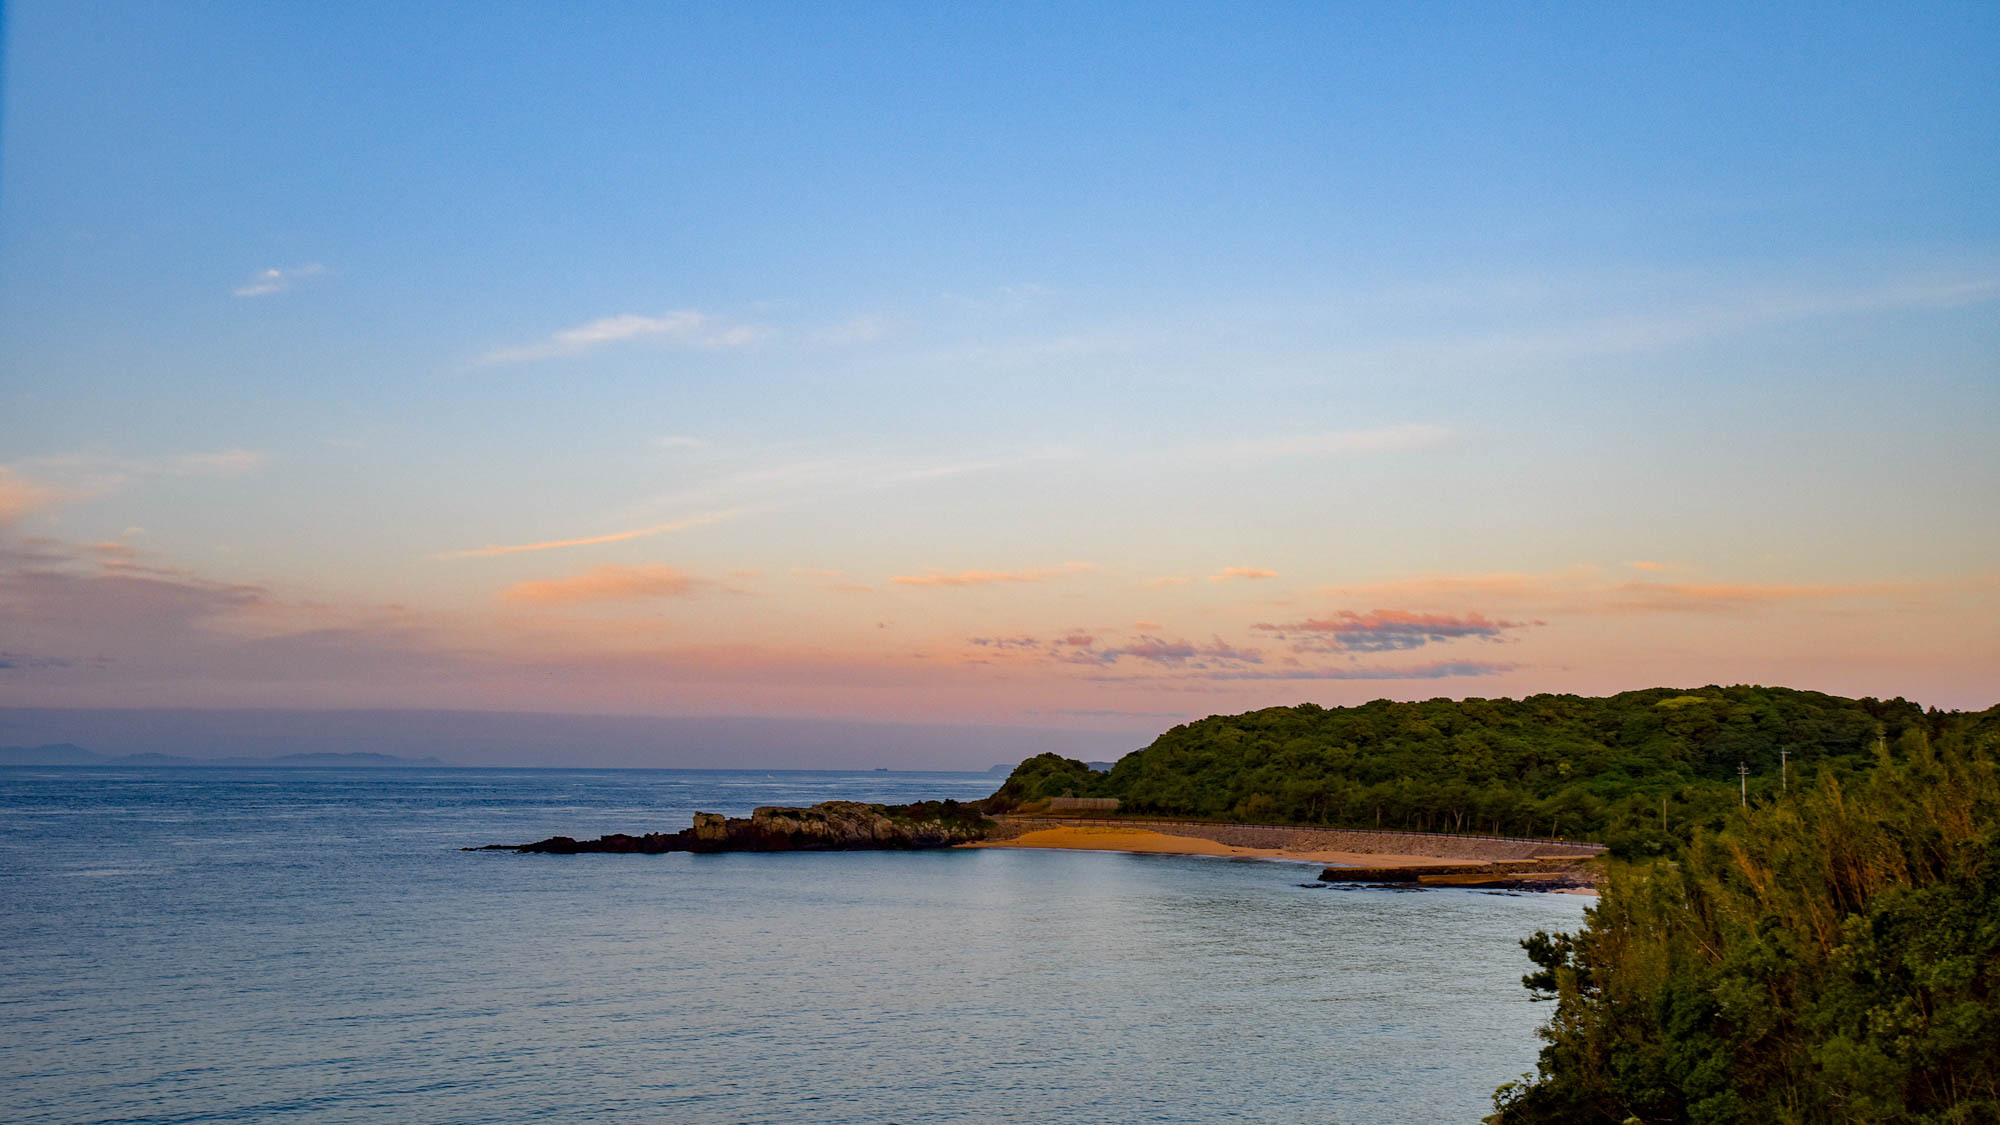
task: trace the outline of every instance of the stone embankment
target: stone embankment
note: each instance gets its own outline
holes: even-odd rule
[[[892,806],[836,801],[804,808],[759,806],[749,818],[729,818],[716,813],[696,812],[692,827],[676,833],[654,833],[638,836],[618,833],[583,842],[563,835],[528,844],[488,846],[463,850],[501,850],[527,853],[572,854],[595,852],[655,854],[669,852],[880,850],[939,848],[980,840],[992,827],[992,823],[967,807],[951,801]]]

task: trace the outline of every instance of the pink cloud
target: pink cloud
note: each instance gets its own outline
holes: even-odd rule
[[[1758,605],[1806,601],[1824,601],[1915,592],[1918,588],[1910,584],[1880,583],[1836,585],[1832,584],[1676,584],[1633,581],[1609,588],[1604,593],[1611,607],[1631,611],[1702,612],[1724,611]]]
[[[1553,573],[1499,573],[1433,576],[1331,588],[1324,592],[1330,596],[1365,597],[1380,601],[1449,601],[1463,599],[1497,602],[1549,614],[1616,615],[1647,613],[1709,613],[1785,604],[1829,603],[1852,599],[1931,595],[1950,591],[1951,583],[1882,582],[1850,584],[1781,583],[1672,583],[1638,579],[1613,580],[1596,568],[1580,567]]]
[[[976,637],[969,640],[975,646],[996,649],[1002,651],[1039,651],[1042,647],[1041,642],[1033,637],[1022,636],[1018,637]]]
[[[1209,576],[1208,581],[1218,583],[1234,580],[1257,580],[1274,578],[1278,576],[1276,571],[1260,568],[1232,566],[1225,568],[1216,574]]]
[[[60,489],[34,481],[8,468],[0,467],[0,528],[39,508],[56,503],[65,498],[65,493]]]
[[[1436,602],[1467,598],[1520,600],[1540,598],[1573,591],[1592,579],[1589,571],[1546,574],[1503,572],[1470,574],[1428,575],[1382,582],[1354,584],[1330,588],[1327,593],[1338,596],[1377,599],[1381,601]]]
[[[587,571],[561,578],[520,582],[508,588],[501,596],[510,601],[537,604],[570,604],[599,601],[618,601],[685,596],[706,584],[672,567],[652,565],[634,567],[603,565]]]
[[[438,558],[481,558],[628,541],[682,531],[735,518],[742,513],[735,511],[721,511],[648,527],[588,537],[548,540],[512,545],[489,546],[446,553]]]
[[[1215,637],[1209,645],[1198,645],[1184,640],[1168,641],[1152,636],[1142,636],[1136,641],[1118,648],[1089,651],[1089,655],[1095,663],[1112,664],[1126,657],[1168,667],[1188,666],[1202,668],[1213,664],[1258,664],[1263,661],[1259,650],[1237,648]]]
[[[891,582],[905,586],[954,588],[1006,584],[1028,584],[1044,582],[1059,576],[1094,569],[1089,564],[1073,563],[1057,568],[1046,568],[1024,571],[986,571],[972,570],[951,574],[932,573],[923,575],[892,576]]]
[[[1365,614],[1347,611],[1287,624],[1258,623],[1251,628],[1286,638],[1294,634],[1305,634],[1307,639],[1294,646],[1295,651],[1400,651],[1463,638],[1496,640],[1507,630],[1525,627],[1523,622],[1491,619],[1477,613],[1460,616],[1375,609]]]
[[[1155,681],[1180,682],[1184,680],[1212,682],[1271,681],[1351,681],[1430,680],[1499,675],[1515,670],[1516,665],[1473,661],[1460,661],[1398,667],[1353,666],[1330,668],[1237,668],[1203,669],[1169,677],[1146,677]],[[1088,678],[1100,682],[1132,682],[1142,677],[1111,675],[1099,675]]]
[[[1074,665],[1105,666],[1129,659],[1166,667],[1191,667],[1198,668],[1262,663],[1262,655],[1258,650],[1239,648],[1215,637],[1208,645],[1147,635],[1117,647],[1098,648],[1096,636],[1077,632],[1044,642],[1032,636],[969,638],[970,645],[993,652],[1006,652],[1038,660]]]

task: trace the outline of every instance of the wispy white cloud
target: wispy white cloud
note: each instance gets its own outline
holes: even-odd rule
[[[302,266],[283,268],[271,268],[261,271],[249,282],[234,289],[233,295],[240,298],[264,296],[283,292],[290,289],[301,280],[321,275],[326,271],[321,263],[310,263]]]
[[[696,350],[732,350],[749,346],[761,340],[764,331],[751,324],[726,322],[698,310],[682,309],[655,316],[623,314],[602,318],[555,334],[541,341],[493,350],[473,361],[475,367],[503,366],[577,355],[624,342],[649,338]]]
[[[1054,448],[999,454],[987,458],[936,459],[867,455],[780,458],[760,463],[758,451],[729,450],[729,457],[715,459],[716,476],[653,499],[649,505],[655,510],[721,507],[780,507],[823,501],[830,498],[924,485],[965,475],[1030,470],[1078,460],[1079,455],[1071,450]]]
[[[438,559],[488,557],[526,552],[608,544],[659,535],[841,496],[919,484],[966,474],[1004,470],[1071,459],[1074,455],[1061,450],[982,460],[936,461],[883,458],[826,458],[782,461],[721,474],[704,483],[653,499],[646,507],[654,511],[709,509],[702,514],[612,533],[450,551],[431,556]],[[660,446],[692,450],[708,447],[701,439],[674,436],[658,440]],[[843,588],[854,593],[866,588],[852,585]]]
[[[640,528],[592,536],[549,540],[510,545],[497,545],[442,553],[433,557],[441,559],[494,557],[514,554],[588,546],[627,541],[668,534],[734,519],[741,515],[741,511],[732,510],[706,513],[670,522]]]
[[[239,476],[258,471],[270,461],[267,454],[256,450],[234,448],[157,458],[114,457],[91,453],[26,458],[0,466],[0,522],[7,522],[28,511],[70,501],[83,500],[115,492],[144,479],[170,477]]]

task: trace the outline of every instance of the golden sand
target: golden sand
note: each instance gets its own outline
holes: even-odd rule
[[[974,848],[998,847],[1041,848],[1213,856],[1281,860],[1363,867],[1452,865],[1467,862],[1462,859],[1344,851],[1255,848],[1228,845],[1200,837],[1172,835],[1154,830],[1105,826],[1066,826],[1034,830],[1010,839],[978,842],[960,846]]]

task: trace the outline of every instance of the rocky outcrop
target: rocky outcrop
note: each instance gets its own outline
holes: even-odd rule
[[[701,850],[746,850],[769,851],[938,848],[982,839],[993,825],[981,815],[954,802],[926,802],[918,805],[884,806],[836,800],[805,808],[759,807],[748,820],[721,817],[714,814],[697,815],[693,830]]]
[[[656,833],[640,836],[614,834],[586,841],[561,836],[521,845],[493,845],[468,850],[503,850],[527,853],[574,854],[586,852],[628,853],[911,849],[947,847],[983,839],[994,825],[974,809],[954,801],[924,802],[896,807],[837,800],[804,808],[759,806],[749,818],[728,818],[716,813],[696,812],[692,827],[676,833]]]

